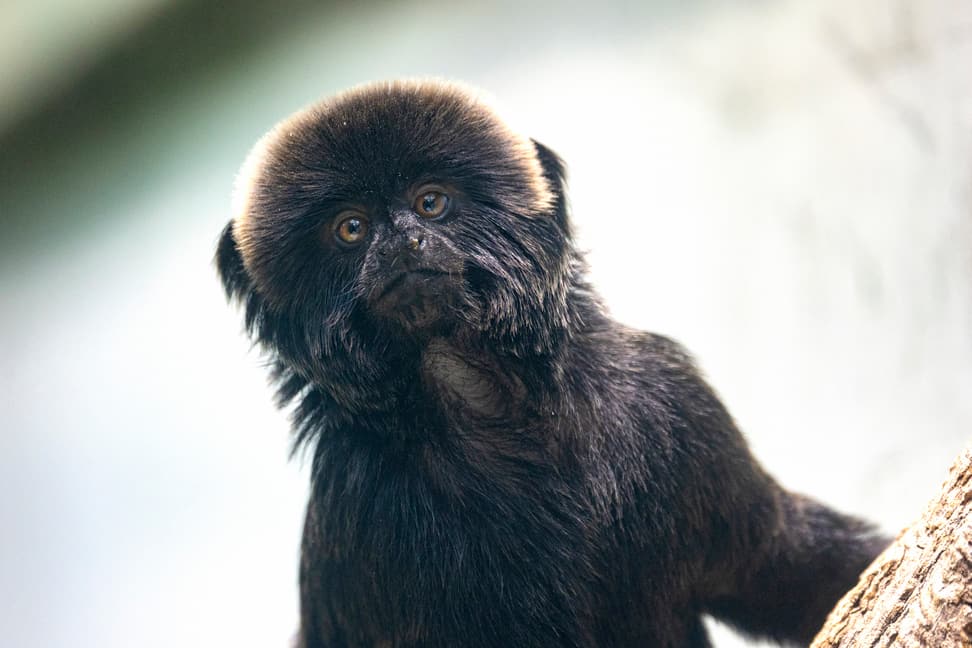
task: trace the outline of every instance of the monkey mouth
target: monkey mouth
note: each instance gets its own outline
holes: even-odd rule
[[[449,277],[450,273],[428,268],[419,268],[402,272],[386,283],[372,303],[377,305],[390,300],[399,302],[403,305],[433,297],[440,292],[442,280]]]
[[[403,272],[395,276],[383,286],[375,299],[371,300],[371,308],[376,315],[389,321],[396,322],[407,330],[415,332],[431,330],[447,322],[455,299],[455,287],[457,280],[454,274],[427,268],[422,268]]]

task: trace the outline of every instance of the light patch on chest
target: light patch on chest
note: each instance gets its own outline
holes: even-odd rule
[[[435,339],[428,344],[423,359],[423,365],[426,377],[447,403],[463,406],[477,416],[494,418],[506,414],[512,404],[510,389],[489,369],[470,360],[443,340]]]

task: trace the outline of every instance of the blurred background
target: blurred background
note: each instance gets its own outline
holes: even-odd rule
[[[691,349],[749,437],[756,454],[786,485],[869,517],[893,533],[917,517],[972,433],[972,5],[962,0],[729,0],[455,3],[446,1],[201,3],[160,0],[13,0],[0,5],[0,583],[2,644],[12,647],[288,646],[297,622],[296,568],[307,475],[300,461],[288,463],[287,417],[274,409],[259,356],[241,334],[240,314],[226,305],[210,261],[218,234],[228,218],[232,180],[250,145],[275,122],[307,103],[359,82],[407,76],[437,76],[468,81],[494,96],[513,125],[558,151],[569,163],[575,219],[597,283],[617,318],[676,337]],[[751,645],[718,626],[713,633],[719,648]]]

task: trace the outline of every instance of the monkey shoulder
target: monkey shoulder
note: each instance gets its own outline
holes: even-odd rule
[[[602,360],[601,381],[594,381],[600,392],[593,398],[601,400],[599,432],[604,439],[598,443],[614,456],[613,463],[623,467],[618,471],[619,480],[630,480],[632,475],[639,476],[634,485],[651,499],[692,500],[692,508],[727,505],[723,498],[712,498],[713,487],[718,481],[729,486],[767,481],[730,413],[697,366],[694,358],[680,342],[660,334],[637,330],[618,325],[595,344],[608,351]],[[630,465],[636,459],[640,465]]]

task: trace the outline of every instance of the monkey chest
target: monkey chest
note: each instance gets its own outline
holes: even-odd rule
[[[463,495],[449,494],[386,466],[383,481],[323,478],[314,487],[304,534],[301,585],[305,625],[317,629],[323,645],[386,646],[507,646],[590,645],[567,637],[583,638],[595,580],[590,535],[583,518],[571,510],[570,498],[517,484],[475,483],[485,478],[477,474],[461,487]]]

